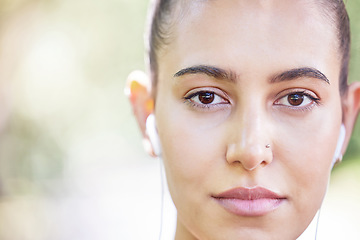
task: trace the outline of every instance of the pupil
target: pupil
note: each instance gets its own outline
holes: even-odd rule
[[[293,106],[297,106],[301,104],[301,102],[302,104],[304,100],[304,96],[299,94],[292,94],[288,96],[288,102]]]
[[[201,93],[199,95],[199,99],[202,104],[209,104],[213,102],[214,100],[214,93],[206,92]]]

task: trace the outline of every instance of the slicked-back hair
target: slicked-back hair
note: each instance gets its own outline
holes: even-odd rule
[[[159,51],[171,41],[171,34],[178,18],[176,11],[180,3],[184,0],[153,0],[149,13],[150,18],[149,19],[150,24],[146,40],[148,55],[148,64],[151,76],[153,91],[155,93],[158,80],[158,70],[159,72],[158,55]],[[350,53],[350,23],[348,14],[343,0],[314,0],[316,4],[319,4],[320,8],[324,10],[328,19],[332,24],[336,33],[341,61],[341,69],[339,79],[339,88],[341,94],[345,94],[348,87],[348,77]]]
[[[167,45],[170,37],[171,29],[171,23],[173,16],[170,16],[174,13],[173,9],[175,8],[176,0],[154,0],[150,6],[149,14],[150,18],[149,19],[150,23],[148,32],[146,40],[147,40],[148,63],[151,75],[153,93],[155,91],[157,83],[159,67],[158,66],[158,53],[163,46]]]

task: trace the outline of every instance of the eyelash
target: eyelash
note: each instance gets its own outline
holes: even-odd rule
[[[281,97],[277,99],[274,103],[275,106],[283,108],[287,108],[293,111],[311,111],[314,106],[318,106],[321,105],[321,99],[313,95],[316,95],[313,93],[308,93],[307,90],[294,90],[289,92],[288,92]],[[283,99],[292,95],[300,95],[309,99],[311,102],[305,106],[296,106],[289,104],[290,105],[278,104],[278,102],[279,102]],[[302,104],[303,102],[299,103]]]
[[[227,94],[219,94],[212,90],[203,89],[205,90],[199,90],[195,92],[190,91],[188,95],[183,98],[185,103],[189,104],[191,108],[198,109],[204,111],[211,111],[219,109],[220,110],[224,109],[232,103],[226,97],[222,96]],[[308,90],[293,90],[287,92],[277,99],[273,104],[277,107],[286,108],[295,111],[310,111],[313,107],[321,104],[321,98],[316,97],[314,93],[308,93]],[[280,101],[292,95],[299,95],[307,98],[311,102],[305,106],[300,106],[291,105],[279,104]],[[192,98],[198,97],[198,102],[200,94],[213,94],[215,99],[208,104],[194,102],[197,101]],[[220,98],[222,102],[220,103],[212,103],[216,98]],[[304,98],[303,100],[299,105],[303,104]],[[278,94],[279,95],[282,93]]]
[[[200,90],[195,92],[191,92],[188,95],[184,97],[184,102],[190,105],[190,107],[204,111],[222,110],[224,109],[231,104],[227,97],[222,96],[227,94],[222,94],[216,93],[216,92],[212,90],[208,90],[204,89],[205,90]],[[196,101],[200,101],[199,98],[201,94],[211,94],[215,97],[214,98],[212,102],[208,104],[198,103],[194,100],[192,99],[196,97],[199,99]],[[212,103],[216,100],[215,99],[222,101],[218,103]]]

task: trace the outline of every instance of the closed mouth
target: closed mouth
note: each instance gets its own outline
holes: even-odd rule
[[[277,209],[287,198],[265,188],[260,187],[250,188],[238,187],[240,188],[235,188],[216,195],[212,196],[217,202],[229,212],[241,216],[246,216],[250,217],[261,216],[265,215]]]

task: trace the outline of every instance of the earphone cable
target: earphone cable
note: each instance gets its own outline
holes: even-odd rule
[[[317,240],[317,236],[318,232],[319,223],[321,211],[321,206],[318,213],[316,228],[315,233],[315,240]]]
[[[160,172],[161,190],[161,196],[160,216],[160,223],[159,236],[159,240],[161,240],[162,236],[163,223],[163,219],[164,203],[164,182],[163,169],[162,162],[160,158],[158,158],[159,163],[160,167]]]

